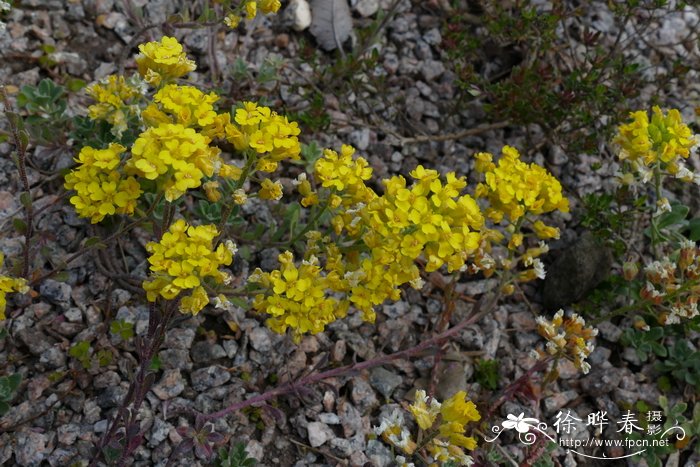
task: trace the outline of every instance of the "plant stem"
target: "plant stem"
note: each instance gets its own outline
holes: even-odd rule
[[[446,340],[454,336],[467,326],[476,322],[484,316],[492,311],[499,298],[499,294],[485,296],[478,302],[472,315],[452,328],[429,339],[413,347],[392,354],[384,355],[362,362],[348,365],[318,373],[308,375],[293,382],[288,383],[246,400],[235,403],[221,410],[202,416],[206,421],[224,417],[232,413],[252,405],[261,403],[273,398],[286,394],[292,393],[329,378],[342,376],[379,366],[394,360],[415,355],[432,347],[440,345]]]
[[[17,151],[17,157],[16,161],[23,190],[21,197],[22,204],[25,214],[25,240],[23,250],[23,254],[22,275],[26,280],[30,280],[30,254],[31,242],[33,234],[33,203],[30,186],[28,180],[26,170],[26,157],[27,141],[22,142],[21,131],[19,127],[20,117],[14,112],[8,97],[4,86],[0,86],[0,92],[5,108],[5,112],[8,117],[13,141]],[[27,133],[22,130],[26,139],[28,139]]]

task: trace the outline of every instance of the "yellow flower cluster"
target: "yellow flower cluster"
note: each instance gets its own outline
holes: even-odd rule
[[[473,459],[465,453],[464,449],[471,450],[476,449],[476,440],[472,437],[465,436],[466,425],[472,422],[480,421],[481,417],[473,402],[469,401],[465,392],[460,391],[442,403],[433,398],[428,398],[424,390],[418,390],[415,394],[415,399],[413,404],[408,407],[410,411],[424,435],[432,435],[431,439],[421,441],[434,460],[442,465],[451,462],[461,465],[470,465]],[[380,426],[374,428],[375,433],[381,436],[387,442],[410,455],[415,451],[417,445],[403,425],[403,416],[397,411],[387,419],[382,420]]]
[[[100,150],[89,147],[83,147],[75,161],[80,164],[77,168],[68,173],[65,178],[65,189],[76,191],[76,195],[69,199],[80,216],[90,218],[92,223],[100,222],[106,215],[123,214],[129,215],[133,213],[137,200],[142,192],[138,181],[133,177],[123,177],[118,170],[121,162],[120,155],[127,149],[121,145],[112,143],[107,149]]]
[[[288,251],[279,255],[280,269],[267,273],[257,269],[248,280],[266,289],[270,289],[273,293],[269,295],[259,294],[254,301],[254,308],[271,316],[265,321],[270,329],[281,334],[285,333],[288,328],[293,329],[295,341],[299,341],[302,334],[308,332],[315,334],[323,331],[326,325],[346,315],[348,306],[347,302],[327,297],[326,292],[330,279],[324,275],[317,259],[312,256],[303,262],[299,268],[295,266],[292,253]]]
[[[196,314],[210,302],[203,282],[209,277],[216,285],[229,281],[228,275],[218,269],[222,266],[229,265],[232,261],[232,250],[221,244],[214,250],[213,241],[219,235],[215,225],[190,226],[183,220],[176,220],[162,237],[160,242],[151,242],[146,245],[146,249],[151,254],[148,259],[153,276],[150,280],[144,281],[143,286],[146,291],[148,301],[154,302],[159,296],[167,300],[172,300],[183,292],[192,289],[192,293],[181,300],[180,312]]]
[[[653,106],[651,122],[646,111],[637,111],[630,114],[632,122],[620,126],[618,134],[614,141],[621,146],[622,150],[619,158],[640,161],[645,165],[650,166],[660,162],[667,164],[672,164],[680,158],[688,158],[690,149],[696,144],[690,129],[682,120],[680,113],[677,109],[671,109],[665,115],[658,106]]]
[[[598,333],[598,329],[587,327],[584,319],[575,313],[565,319],[563,310],[559,310],[550,321],[540,315],[536,319],[539,334],[547,340],[546,349],[549,354],[571,360],[577,368],[581,370],[584,374],[588,373],[591,367],[585,360],[593,350],[593,339]]]
[[[296,160],[300,158],[301,147],[298,137],[300,130],[296,122],[289,122],[287,118],[278,114],[267,107],[259,106],[252,102],[244,102],[241,108],[236,110],[234,120],[239,126],[224,121],[223,127],[227,140],[233,144],[237,150],[242,151],[251,149],[257,154],[257,170],[268,172],[274,172],[277,168],[279,162],[287,159]]]
[[[700,296],[700,250],[694,242],[686,240],[681,243],[677,261],[673,261],[668,257],[651,263],[644,268],[645,284],[640,291],[641,298],[655,305],[659,305],[663,311],[660,317],[660,322],[664,324],[675,324],[680,323],[682,319],[692,319],[700,314],[697,301]],[[636,275],[636,267],[635,273],[628,276],[629,281]]]
[[[213,105],[220,97],[213,92],[205,94],[194,86],[181,86],[173,84],[168,84],[161,88],[154,96],[154,102],[146,107],[142,113],[142,117],[148,125],[155,127],[163,123],[177,123],[187,127],[198,127],[203,128],[214,124],[217,114],[214,109]]]
[[[182,46],[174,37],[164,36],[160,42],[155,41],[139,45],[140,54],[136,57],[136,61],[140,75],[150,84],[157,87],[166,82],[179,78],[196,69],[196,64],[191,60],[187,58]]]
[[[354,158],[355,150],[352,146],[342,145],[340,154],[330,149],[324,149],[322,157],[317,160],[314,165],[314,176],[320,183],[322,187],[330,189],[332,193],[329,200],[330,207],[335,208],[343,207],[332,221],[335,231],[339,234],[344,227],[352,235],[356,235],[360,224],[352,222],[355,217],[353,208],[357,205],[364,205],[376,197],[375,192],[366,186],[364,182],[371,178],[372,170],[367,161],[362,157]],[[305,197],[301,204],[315,204],[308,201],[310,197],[317,197],[317,195],[310,192],[310,185],[308,185],[308,194],[301,190],[307,187],[302,185],[299,191]]]
[[[119,137],[127,128],[127,120],[139,114],[134,101],[146,91],[137,82],[135,76],[127,80],[124,76],[110,75],[102,80],[87,87],[85,92],[97,102],[88,107],[88,115],[91,120],[103,120],[112,125],[112,132]]]
[[[521,161],[519,152],[515,148],[505,145],[497,165],[492,162],[493,155],[486,153],[480,153],[475,156],[477,160],[475,166],[476,170],[484,174],[486,180],[477,186],[476,193],[476,198],[485,198],[489,201],[490,205],[486,212],[489,217],[499,224],[506,214],[512,224],[529,214],[537,215],[557,210],[568,213],[569,205],[568,201],[562,194],[562,187],[558,180],[545,169],[533,163],[528,164]],[[552,238],[554,231],[540,230],[537,235],[543,234],[540,238]]]
[[[29,291],[29,288],[25,279],[21,278],[13,278],[8,276],[0,275],[0,321],[5,320],[6,316],[6,309],[7,303],[6,294],[14,292],[25,293]],[[0,252],[0,269],[4,263],[4,255]]]
[[[150,180],[158,180],[165,192],[165,198],[169,201],[173,201],[181,196],[189,189],[199,187],[202,183],[203,177],[212,177],[216,169],[222,165],[219,157],[220,149],[209,146],[210,139],[191,128],[186,128],[180,124],[162,123],[158,127],[150,128],[141,134],[131,148],[132,156],[126,163],[127,173],[135,174]]]
[[[240,12],[244,12],[247,20],[253,20],[259,13],[268,14],[277,13],[281,7],[281,0],[247,0],[241,4]],[[240,24],[242,17],[236,13],[229,13],[224,19],[224,23],[231,28],[235,28]]]

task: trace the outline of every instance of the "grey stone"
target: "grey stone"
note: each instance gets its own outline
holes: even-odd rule
[[[379,467],[385,467],[391,465],[394,459],[394,457],[388,447],[380,441],[376,440],[370,440],[367,444],[366,454],[370,461],[372,466]]]
[[[364,426],[361,413],[356,407],[345,399],[340,399],[337,404],[337,412],[340,419],[344,434],[346,438],[356,434],[364,434]]]
[[[591,232],[585,232],[575,243],[562,251],[557,252],[557,259],[548,268],[543,291],[543,300],[545,308],[553,311],[581,299],[607,277],[609,274],[613,259],[610,250],[599,242]]]
[[[39,291],[42,297],[64,309],[62,310],[66,310],[70,307],[71,295],[71,286],[66,283],[57,281],[50,279],[45,279],[39,287]]]
[[[308,28],[311,24],[312,18],[309,3],[305,0],[291,0],[283,12],[282,17],[286,24],[290,25],[294,30],[300,32]]]
[[[594,397],[598,397],[610,393],[620,384],[621,378],[619,372],[612,369],[594,369],[587,375],[580,379],[580,385],[582,390]]]
[[[51,340],[41,331],[35,328],[24,328],[19,331],[16,334],[18,338],[29,350],[34,355],[39,356],[43,353],[51,348]]]
[[[429,83],[439,77],[445,72],[445,68],[442,62],[435,60],[427,60],[422,63],[420,69],[421,75],[426,83]]]
[[[394,390],[402,383],[402,379],[399,375],[388,370],[382,367],[376,367],[370,371],[370,384],[387,399],[389,399]]]
[[[452,396],[458,392],[467,389],[467,366],[461,362],[453,362],[445,361],[441,366],[438,376],[436,391],[436,395],[439,400],[444,400]]]
[[[321,422],[330,425],[335,425],[340,424],[340,420],[339,416],[334,413],[320,413],[317,418]]]
[[[249,338],[251,346],[257,351],[263,353],[269,353],[272,349],[272,341],[270,336],[270,332],[265,328],[260,327],[252,330],[249,334]]]
[[[151,430],[149,444],[151,447],[155,447],[167,439],[169,433],[172,427],[173,426],[164,421],[160,418],[155,418]]]
[[[122,402],[127,393],[127,388],[120,386],[112,386],[106,388],[99,393],[96,399],[96,403],[100,408],[105,409],[109,408],[116,407]]]
[[[206,341],[201,341],[194,344],[191,351],[192,360],[196,363],[208,363],[227,356],[226,352],[221,345],[204,340]]]
[[[426,32],[423,36],[423,40],[427,43],[433,46],[437,46],[441,45],[442,41],[440,30],[437,28],[432,28]]]
[[[602,321],[597,326],[599,333],[602,338],[611,342],[618,342],[623,333],[622,329],[608,321]]]
[[[310,422],[307,427],[309,443],[313,448],[318,447],[322,445],[327,441],[335,437],[333,430],[327,425],[321,422]]]
[[[369,17],[373,15],[378,11],[379,7],[379,0],[359,0],[355,6],[355,10],[363,17]]]
[[[56,346],[52,346],[41,354],[39,359],[40,363],[45,364],[53,368],[57,368],[64,367],[67,359],[65,351]]]
[[[190,354],[188,350],[180,349],[168,349],[160,352],[159,355],[162,369],[176,369],[188,371],[193,368],[193,363],[190,358]]]
[[[379,402],[370,384],[364,379],[360,377],[355,377],[352,382],[351,398],[357,408],[361,413],[366,414],[379,405]]]
[[[82,322],[82,311],[77,307],[72,307],[70,308],[64,312],[64,315],[68,321],[74,323],[78,323]]]
[[[560,409],[565,408],[567,404],[574,400],[579,396],[577,392],[572,390],[556,393],[552,396],[548,397],[544,400],[544,406],[547,413],[551,414]]]
[[[192,387],[197,391],[201,391],[206,389],[223,385],[231,379],[231,375],[225,368],[218,366],[212,366],[196,370],[191,375]]]
[[[369,146],[370,142],[370,130],[367,128],[363,128],[359,130],[355,130],[350,133],[349,138],[350,144],[354,146],[357,149],[362,151],[366,150]]]
[[[168,349],[180,349],[189,350],[192,346],[195,335],[195,330],[190,328],[176,328],[167,332],[164,343],[164,347]]]
[[[612,351],[606,347],[596,346],[593,351],[588,357],[587,359],[589,363],[592,367],[597,367],[609,361]]]
[[[387,317],[391,319],[395,319],[406,314],[408,311],[410,306],[408,302],[403,300],[401,300],[396,302],[390,303],[384,305],[382,311]]]
[[[58,427],[57,432],[57,438],[59,443],[70,446],[75,442],[80,432],[80,428],[77,424],[69,423],[71,424],[62,425]]]
[[[47,447],[49,440],[49,435],[32,431],[23,431],[16,434],[16,438],[15,455],[17,464],[21,466],[38,466],[46,457],[49,453]]]
[[[231,339],[228,339],[223,341],[223,347],[227,357],[232,359],[233,358],[234,358],[237,353],[239,348],[238,344],[235,340]]]
[[[642,362],[640,358],[635,349],[630,347],[625,347],[622,353],[622,359],[626,360],[634,365],[641,366]]]
[[[185,388],[184,379],[183,379],[179,369],[172,369],[170,370],[165,370],[161,380],[152,387],[153,392],[160,400],[167,400],[176,397],[182,393]]]
[[[331,451],[336,455],[345,458],[349,457],[353,452],[353,448],[351,443],[349,440],[341,438],[332,438],[329,443]]]

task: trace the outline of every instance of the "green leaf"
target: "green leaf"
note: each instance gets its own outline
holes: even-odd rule
[[[66,83],[67,88],[72,92],[76,92],[81,90],[82,89],[87,85],[86,81],[83,80],[78,78],[70,78]]]
[[[20,202],[24,208],[28,208],[32,206],[32,200],[30,194],[27,192],[22,192],[20,195]]]
[[[27,231],[27,226],[23,219],[15,218],[12,221],[13,226],[17,232],[21,234],[25,234]]]
[[[84,243],[84,247],[89,248],[93,247],[98,248],[105,248],[106,246],[100,237],[91,237],[87,239],[86,239]]]
[[[2,416],[8,412],[10,408],[9,404],[3,401],[0,401],[0,416]]]
[[[690,231],[688,237],[691,240],[696,242],[700,240],[700,218],[693,218],[688,223],[688,227]]]
[[[657,228],[660,230],[668,227],[674,225],[680,224],[686,217],[688,215],[689,209],[686,205],[679,204],[672,205],[672,210],[661,215],[656,221]]]

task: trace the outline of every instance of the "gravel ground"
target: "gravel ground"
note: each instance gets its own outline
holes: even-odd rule
[[[602,155],[566,154],[560,147],[528,145],[525,129],[510,126],[456,139],[415,142],[410,138],[456,133],[488,122],[480,99],[454,110],[457,80],[443,46],[445,1],[402,1],[376,39],[377,64],[353,76],[353,85],[332,87],[327,81],[316,82],[318,69],[332,65],[333,55],[317,51],[309,31],[295,32],[292,12],[258,21],[244,33],[218,30],[216,54],[208,53],[208,29],[174,31],[201,67],[191,80],[206,88],[213,62],[222,73],[222,88],[236,98],[263,99],[281,111],[300,113],[310,108],[313,92],[321,91],[329,128],[302,136],[326,148],[349,142],[370,160],[377,177],[410,171],[418,164],[469,175],[473,152],[486,150],[497,154],[504,143],[519,147],[560,177],[577,212],[579,196],[610,188],[617,167],[604,146]],[[137,365],[133,345],[107,332],[108,317],[134,323],[137,336],[146,333],[149,312],[129,282],[112,281],[91,257],[72,262],[65,281],[45,280],[26,308],[5,323],[12,337],[0,341],[0,367],[4,373],[22,373],[23,382],[10,412],[0,419],[0,465],[66,466],[91,457],[91,450],[127,391],[130,371]],[[299,345],[269,331],[260,319],[239,309],[225,312],[208,308],[196,317],[182,317],[168,333],[161,352],[158,380],[146,397],[142,412],[145,441],[136,451],[133,465],[164,465],[181,438],[175,428],[188,424],[187,409],[209,413],[303,374],[318,365],[339,365],[406,348],[429,337],[443,307],[437,290],[429,284],[420,292],[407,289],[401,301],[380,307],[376,324],[368,325],[355,314],[328,327],[323,334],[305,337]],[[278,410],[237,413],[217,421],[215,430],[246,443],[248,452],[263,465],[393,465],[391,449],[369,436],[382,414],[411,399],[415,389],[427,386],[434,360],[429,356],[401,361],[354,375],[331,379],[302,395],[279,398]],[[90,82],[117,71],[118,66],[135,69],[129,46],[161,35],[157,28],[132,41],[143,25],[162,23],[181,8],[181,1],[24,0],[8,14],[6,34],[0,34],[0,81],[17,86],[37,83],[42,77],[74,76]],[[548,419],[565,407],[580,415],[606,409],[614,419],[639,400],[655,405],[660,395],[651,368],[617,343],[629,321],[602,322],[588,376],[563,365],[558,382],[549,385],[539,405],[510,401],[502,405],[495,421],[517,413]],[[492,396],[473,379],[475,358],[498,359],[501,388],[524,374],[534,364],[527,351],[540,341],[531,309],[544,312],[542,283],[527,288],[530,303],[510,301],[482,321],[465,329],[448,349],[436,393],[449,395],[462,388],[482,404]],[[699,9],[688,6],[684,11],[656,18],[641,37],[632,29],[622,32],[630,51],[650,66],[648,73],[658,73],[680,57],[693,68],[699,61],[697,42],[690,48],[675,44],[695,29],[700,18]],[[82,240],[97,233],[46,185],[35,189],[36,209],[47,206],[37,223],[44,252],[35,266],[49,266],[68,256]],[[0,142],[0,249],[8,258],[21,254],[22,239],[11,232],[9,219],[20,211],[17,176],[10,159],[11,145]],[[697,69],[691,69],[683,80],[674,80],[659,98],[665,105],[678,106],[689,119],[700,98]],[[62,149],[32,146],[30,180],[35,185],[51,170],[69,166],[76,149],[69,146]],[[556,219],[565,230],[552,249],[556,252],[579,240],[578,256],[584,256],[591,272],[610,265],[610,258],[596,253],[567,216]],[[150,234],[137,230],[134,235],[120,240],[122,259],[133,278],[146,277],[144,245]],[[86,369],[66,354],[73,343],[84,341],[111,354],[111,363]],[[584,20],[610,42],[619,34],[605,2],[592,1]],[[351,5],[356,34],[392,5],[390,0],[352,0]],[[237,276],[276,265],[277,249],[253,251],[249,262],[237,257],[232,267]],[[465,295],[479,295],[490,288],[489,280],[469,281],[465,278],[458,286]],[[562,465],[593,465],[558,449],[554,459]],[[48,69],[40,64],[44,45],[54,46],[56,65]],[[270,63],[283,64],[275,81],[257,81]],[[262,219],[275,216],[264,204],[250,206],[250,214]],[[460,300],[454,316],[466,316],[473,304]],[[248,77],[241,79],[229,71],[247,62]],[[641,104],[660,91],[652,87],[641,90]],[[88,100],[82,95],[70,97],[74,112]],[[514,442],[505,448],[517,459],[523,446]],[[682,457],[686,467],[700,462],[698,454]],[[143,17],[133,17],[125,3],[143,11]],[[552,269],[547,276],[554,280],[567,271]],[[226,327],[226,320],[238,322],[237,332]],[[672,400],[684,398],[683,393],[664,394]],[[180,465],[202,465],[191,460],[182,460]],[[382,81],[385,87],[380,93],[374,84]],[[666,465],[680,465],[678,456]],[[611,447],[605,455],[620,454]]]

